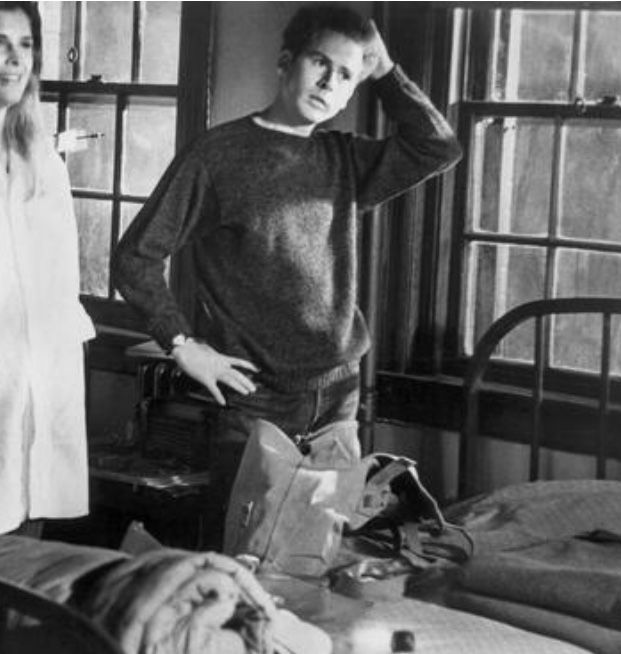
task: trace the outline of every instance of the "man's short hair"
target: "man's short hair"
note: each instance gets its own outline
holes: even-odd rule
[[[345,36],[359,43],[369,40],[371,33],[369,21],[352,9],[340,4],[320,3],[304,7],[298,10],[290,20],[283,33],[282,49],[291,52],[294,58],[306,50],[316,37],[326,31],[331,31]]]

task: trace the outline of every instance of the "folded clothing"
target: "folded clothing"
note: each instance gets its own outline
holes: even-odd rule
[[[617,543],[594,543],[583,540],[565,539],[541,544],[516,551],[475,556],[460,571],[456,578],[457,586],[471,592],[548,609],[573,616],[614,629],[621,629],[621,545]]]
[[[541,481],[513,485],[454,504],[444,510],[446,520],[460,525],[469,531],[477,553],[508,551],[526,547],[554,539],[569,538],[581,533],[604,529],[615,530],[621,523],[621,482],[612,480],[579,480]]]
[[[453,608],[479,615],[512,625],[516,627],[574,644],[596,654],[618,654],[621,650],[621,631],[607,628],[573,616],[537,607],[465,591],[454,590],[447,595],[447,603]]]
[[[621,482],[608,480],[565,480],[535,482],[515,485],[463,501],[445,510],[445,517],[467,530],[473,541],[475,554],[457,574],[445,600],[449,606],[476,613],[542,634],[556,637],[604,654],[621,652],[621,539],[615,532],[621,521]]]
[[[92,620],[114,638],[126,654],[308,654],[330,654],[332,647],[331,639],[320,629],[275,606],[271,597],[247,568],[232,558],[212,552],[200,553],[164,548],[149,551],[133,556],[101,549],[40,541],[26,538],[3,536],[0,540],[0,577],[36,591],[52,601],[69,605]]]
[[[75,591],[75,585],[83,579],[128,558],[125,553],[102,548],[73,545],[61,542],[39,540],[22,536],[0,535],[0,576],[11,582],[39,592],[58,603],[66,603]]]

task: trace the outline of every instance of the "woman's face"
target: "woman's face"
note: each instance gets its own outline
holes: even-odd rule
[[[0,10],[0,109],[10,107],[20,101],[31,74],[33,66],[33,38],[29,18],[20,10]]]

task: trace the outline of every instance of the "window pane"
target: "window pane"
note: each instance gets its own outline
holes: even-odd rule
[[[133,99],[128,106],[126,136],[127,141],[123,177],[123,191],[128,194],[148,196],[173,157],[175,148],[176,106],[174,101],[165,99]]]
[[[43,128],[45,135],[51,138],[57,132],[58,110],[58,106],[55,101],[41,102],[42,112]]]
[[[176,84],[178,75],[178,59],[180,26],[181,2],[169,2],[147,1],[145,5],[145,31],[143,44],[142,59],[141,81],[147,83],[157,83]],[[163,39],[162,35],[167,35]]]
[[[84,2],[83,6],[86,13],[86,50],[83,63],[83,71],[84,79],[89,79],[94,75],[101,75],[103,82],[129,82],[131,78],[131,50],[132,46],[133,2],[113,1],[104,2]]]
[[[607,253],[582,251],[575,249],[560,249],[557,265],[556,295],[560,297],[619,295],[610,285],[617,279],[621,279],[621,255]],[[553,360],[556,365],[586,370],[598,370],[600,365],[601,329],[601,321],[592,315],[559,317],[555,332],[558,341],[553,344]],[[621,356],[618,332],[612,331],[612,369],[618,373],[621,369]],[[580,343],[580,347],[576,347],[576,343]]]
[[[556,296],[561,297],[582,296],[619,295],[618,291],[610,285],[621,278],[621,255],[610,253],[594,252],[563,248],[559,250],[557,266]]]
[[[563,196],[561,216],[561,233],[565,236],[586,239],[598,239],[621,242],[621,135],[621,123],[614,121],[603,123],[592,121],[586,125],[574,123],[568,126],[566,134],[566,152],[563,173]]]
[[[114,99],[100,96],[91,98],[81,97],[71,102],[68,109],[68,128],[83,129],[87,134],[98,133],[103,134],[103,138],[93,139],[87,139],[88,146],[86,150],[67,155],[67,163],[71,181],[73,187],[93,190],[112,191],[114,152],[114,130],[115,108]]]
[[[585,72],[585,98],[590,99],[598,99],[605,95],[615,96],[619,94],[619,81],[621,77],[621,51],[618,44],[621,27],[621,13],[601,11],[588,13]]]
[[[516,121],[516,137],[515,141],[512,198],[511,232],[521,234],[547,234],[549,221],[554,133],[554,124],[550,121],[525,119]]]
[[[611,373],[617,375],[621,375],[621,317],[617,316],[613,316],[611,322]]]
[[[474,200],[471,204],[473,215],[472,223],[475,230],[514,234],[544,235],[548,232],[554,129],[552,121],[532,119],[483,119],[477,126],[474,158],[482,161],[473,168],[477,181],[471,185]]]
[[[489,231],[494,232],[498,230],[499,203],[500,193],[500,163],[502,149],[504,126],[503,119],[486,118],[476,123],[471,170],[471,189],[470,193],[471,221],[471,229],[478,231]]]
[[[502,100],[559,101],[567,101],[570,82],[571,60],[574,20],[574,12],[564,11],[530,11],[512,10],[508,26],[500,29],[500,37],[497,41],[497,60],[496,99]]]
[[[102,297],[108,297],[110,245],[111,211],[112,206],[110,202],[79,198],[75,198],[74,203],[78,228],[80,255],[81,293]]]
[[[493,321],[515,306],[544,296],[545,270],[545,248],[524,247],[515,245],[473,244],[471,248],[471,263],[472,269],[469,278],[473,280],[473,287],[468,294],[471,310],[465,346],[467,354],[472,352],[473,343],[477,342]],[[532,342],[532,328],[519,331],[504,344],[503,356],[519,359],[527,359],[531,354],[527,346]]]
[[[598,370],[600,357],[602,321],[600,316],[587,314],[583,315],[559,315],[554,322],[554,335],[551,350],[551,364],[556,367],[593,371]]]
[[[560,315],[555,318],[554,335],[551,351],[551,362],[553,366],[592,372],[601,371],[601,354],[603,321],[601,316],[590,314],[582,315]],[[619,317],[613,316],[611,322],[611,348],[610,363],[611,373],[617,375],[621,373],[621,321]],[[577,342],[580,346],[576,347]]]
[[[75,13],[75,2],[39,2],[38,6],[40,11],[42,23],[42,38],[44,54],[42,64],[42,79],[50,79],[71,80],[73,68],[68,58],[68,52],[74,45]]]
[[[121,203],[120,222],[119,238],[120,239],[144,204],[140,203]]]

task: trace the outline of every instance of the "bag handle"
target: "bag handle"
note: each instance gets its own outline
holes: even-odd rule
[[[364,458],[368,463],[369,473],[358,509],[358,513],[369,520],[377,516],[386,508],[388,499],[391,492],[398,496],[400,491],[412,495],[413,490],[417,496],[417,514],[409,513],[408,510],[416,507],[402,506],[394,517],[398,523],[423,518],[431,522],[429,527],[435,536],[444,533],[446,526],[446,522],[436,501],[427,490],[420,479],[415,461],[407,457],[383,453],[376,453]]]

